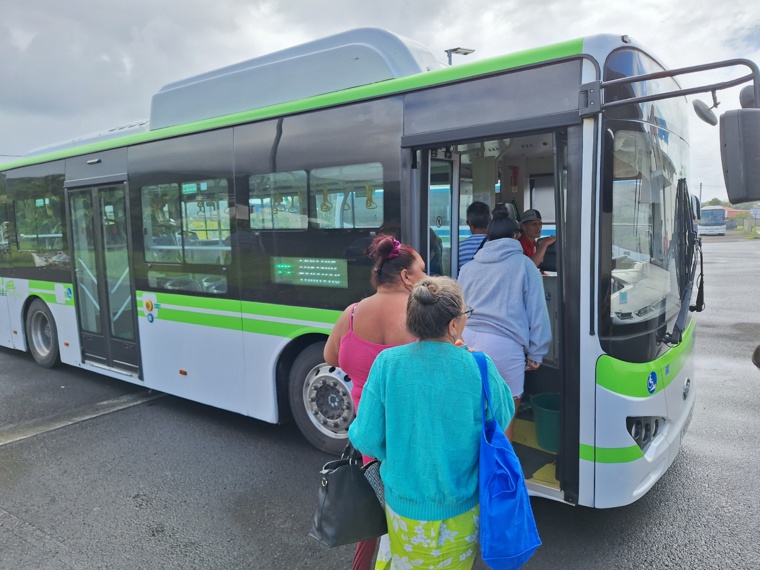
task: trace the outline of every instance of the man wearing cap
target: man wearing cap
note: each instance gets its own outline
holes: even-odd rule
[[[552,244],[556,241],[556,236],[548,236],[539,242],[538,240],[541,235],[543,222],[539,211],[535,209],[529,209],[522,214],[521,221],[521,235],[519,239],[525,255],[531,258],[537,267],[542,263],[547,249]]]

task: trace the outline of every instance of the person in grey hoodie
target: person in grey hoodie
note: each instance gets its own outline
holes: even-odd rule
[[[523,395],[525,370],[537,370],[551,343],[551,330],[541,274],[531,259],[523,255],[522,247],[517,238],[519,234],[516,223],[505,212],[495,211],[486,233],[486,240],[471,262],[463,266],[458,278],[468,304],[473,310],[462,336],[469,347],[488,354],[509,386],[515,401],[515,415]],[[505,432],[512,441],[514,418]]]

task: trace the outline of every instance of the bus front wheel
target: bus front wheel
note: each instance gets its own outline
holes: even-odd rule
[[[46,303],[39,299],[35,299],[30,306],[26,318],[26,332],[27,342],[31,353],[38,365],[47,368],[53,368],[59,361],[59,351],[57,329],[54,319]]]
[[[291,410],[296,423],[307,440],[319,450],[338,456],[346,446],[348,428],[354,417],[354,410],[350,392],[350,379],[339,369],[324,362],[323,353],[324,341],[309,346],[298,355],[291,368],[289,380],[289,397]]]

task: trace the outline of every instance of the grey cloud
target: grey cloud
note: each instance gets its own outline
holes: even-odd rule
[[[442,62],[445,58],[444,49],[460,45],[477,51],[459,63],[598,33],[628,33],[671,66],[678,67],[733,57],[760,59],[760,5],[754,0],[723,0],[718,10],[713,0],[640,0],[634,3],[619,3],[602,0],[543,0],[539,2],[463,0],[386,0],[382,2],[351,0],[133,0],[124,2],[93,0],[0,0],[0,154],[21,154],[31,149],[149,117],[150,97],[167,83],[351,28],[370,26],[385,28],[425,43]],[[692,137],[694,181],[720,179],[719,154],[700,150],[717,148],[717,132],[694,128]]]

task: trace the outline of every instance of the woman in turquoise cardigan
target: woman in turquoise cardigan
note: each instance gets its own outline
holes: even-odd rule
[[[376,568],[405,567],[440,565],[449,569],[470,569],[474,562],[478,532],[478,457],[483,411],[481,377],[476,361],[467,350],[457,346],[471,310],[466,307],[461,288],[449,277],[426,277],[413,288],[407,307],[407,329],[419,341],[382,351],[373,364],[362,397],[361,409],[349,430],[349,438],[358,450],[381,461],[380,471],[385,485],[386,514],[391,545],[391,561],[378,557]],[[488,383],[492,394],[493,414],[501,426],[508,426],[515,411],[510,391],[488,357]]]

